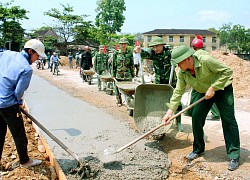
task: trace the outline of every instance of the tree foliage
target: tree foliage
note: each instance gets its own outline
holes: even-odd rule
[[[63,8],[62,12],[61,13],[59,9],[53,8],[50,10],[46,12],[44,12],[44,14],[49,16],[55,18],[57,21],[55,25],[53,25],[53,28],[55,31],[63,40],[64,45],[66,46],[70,39],[70,38],[74,38],[73,37],[77,31],[75,30],[76,26],[85,26],[86,24],[86,22],[84,20],[85,17],[87,17],[87,15],[76,15],[72,14],[74,10],[73,11],[73,7],[68,4],[66,5],[61,4],[61,5]]]
[[[250,34],[250,29],[245,29],[245,27],[241,25],[234,25],[231,23],[227,23],[229,24],[223,24],[223,25],[220,29],[220,37],[221,45],[223,45],[227,47],[230,51],[234,51],[238,53],[238,54],[242,53],[246,53],[250,52],[250,46],[249,41],[250,43],[250,39],[249,32]]]
[[[4,38],[6,44],[7,43],[9,43],[9,45],[8,49],[16,51],[19,51],[22,44],[22,42],[24,35],[24,30],[18,22],[11,20],[13,21],[7,21],[3,24],[2,29],[2,34]],[[5,44],[6,48],[8,46]]]
[[[124,17],[123,12],[127,10],[126,9],[124,0],[98,0],[97,2],[97,6],[98,6],[96,10],[97,13],[95,21],[95,25],[96,25],[99,31],[101,40],[100,38],[101,43],[108,43],[111,39],[111,35],[116,33],[117,32],[121,32],[121,27],[122,27],[125,20],[125,15]]]
[[[219,30],[217,30],[214,28],[209,28],[208,30],[212,32],[216,33],[216,35],[219,35]]]
[[[6,47],[6,46],[8,42],[9,46],[7,46],[9,49],[19,51],[19,50],[21,46],[24,35],[24,30],[18,20],[27,19],[29,18],[25,14],[29,12],[24,9],[20,8],[20,6],[12,6],[10,5],[14,2],[12,1],[4,4],[0,2],[0,30],[1,34],[0,38],[1,46]]]
[[[74,34],[74,38],[75,42],[81,43],[82,42],[86,41],[88,39],[92,39],[96,42],[97,41],[96,36],[96,29],[93,25],[91,21],[85,21],[80,24],[76,25],[73,29]]]

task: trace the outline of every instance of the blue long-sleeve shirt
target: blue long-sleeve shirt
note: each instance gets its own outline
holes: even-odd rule
[[[0,52],[0,108],[4,108],[9,107],[13,105],[20,104],[22,104],[22,100],[24,93],[27,89],[30,83],[31,78],[33,71],[30,65],[31,63],[28,57],[28,54],[24,51],[20,52],[8,51],[3,51],[5,52]]]

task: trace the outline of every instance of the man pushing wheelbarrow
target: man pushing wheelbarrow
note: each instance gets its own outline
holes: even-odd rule
[[[153,61],[153,64],[155,72],[155,83],[158,84],[168,84],[175,88],[176,86],[176,82],[177,80],[175,72],[172,72],[173,68],[170,63],[171,57],[171,50],[169,46],[166,46],[166,44],[161,37],[154,37],[150,43],[149,46],[151,48],[141,48],[140,46],[136,46],[134,50],[141,53],[141,57],[144,59],[149,59]],[[176,124],[178,128],[179,131],[183,131],[183,127],[181,123],[181,116],[176,117]],[[176,110],[177,112],[181,111],[182,107],[181,102]],[[173,73],[173,76],[171,82],[169,81],[172,73]]]
[[[120,50],[116,51],[113,56],[112,69],[112,75],[116,80],[118,82],[127,81],[132,82],[132,78],[134,78],[134,67],[133,56],[132,52],[128,51],[127,48],[128,41],[125,37],[121,38],[119,42],[120,46]],[[117,102],[118,107],[122,106],[122,101],[121,94],[119,91],[118,87],[115,84],[115,90]]]
[[[82,53],[81,58],[80,67],[81,65],[80,74],[83,78],[84,81],[86,81],[86,78],[89,77],[88,82],[90,82],[91,85],[91,78],[90,74],[82,73],[84,72],[84,70],[91,70],[89,69],[93,67],[92,60],[92,55],[90,51],[89,50],[89,46],[85,46],[85,49],[83,50],[86,50]],[[88,72],[88,71],[85,71],[85,72],[89,73]],[[87,76],[88,75],[90,76]]]

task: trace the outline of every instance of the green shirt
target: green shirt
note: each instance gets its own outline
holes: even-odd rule
[[[194,55],[197,57],[199,57],[201,55],[208,55],[210,54],[206,51],[202,49],[199,49],[195,51]]]
[[[194,65],[195,77],[191,75],[190,70],[182,71],[181,68],[178,72],[177,77],[177,84],[169,103],[167,103],[167,106],[171,109],[175,111],[177,108],[181,100],[182,95],[184,94],[186,85],[190,85],[193,89],[200,93],[206,93],[209,87],[214,87],[215,91],[220,90],[224,90],[224,88],[231,84],[232,84],[232,77],[233,71],[226,65],[217,60],[211,56],[209,55],[201,55],[197,58],[195,55],[194,57]]]

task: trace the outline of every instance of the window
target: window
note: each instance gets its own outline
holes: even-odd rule
[[[184,36],[180,36],[180,42],[184,42]]]
[[[173,42],[173,36],[169,36],[169,42]]]
[[[148,36],[148,42],[151,42],[152,36]]]
[[[216,43],[216,37],[212,37],[212,43]]]
[[[203,43],[206,43],[206,37],[202,37]]]

